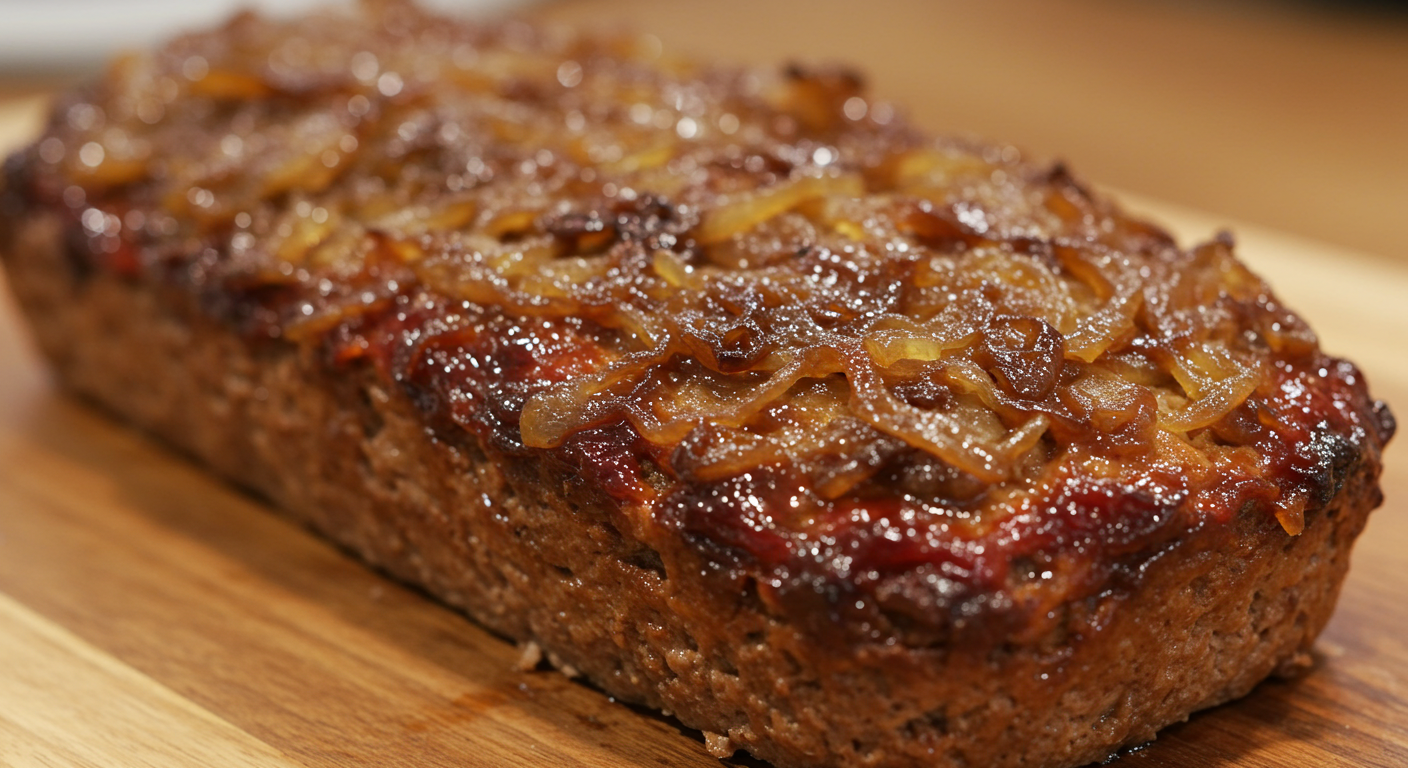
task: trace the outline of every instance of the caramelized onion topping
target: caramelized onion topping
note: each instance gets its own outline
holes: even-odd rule
[[[913,557],[936,563],[935,531],[1000,534],[1041,498],[1054,505],[1077,476],[1131,488],[1151,465],[1167,486],[1138,492],[1157,499],[1210,498],[1240,504],[1218,477],[1229,466],[1266,484],[1287,458],[1271,448],[1307,376],[1351,378],[1321,357],[1313,334],[1235,259],[1225,236],[1189,250],[1080,187],[1063,168],[1030,163],[1014,150],[929,139],[910,129],[845,71],[792,68],[775,78],[669,60],[634,39],[581,40],[511,23],[473,27],[447,23],[397,4],[330,12],[299,27],[243,15],[218,34],[186,36],[157,54],[120,60],[88,94],[60,104],[34,184],[83,223],[96,259],[188,286],[250,332],[307,345],[336,341],[336,361],[374,359],[372,338],[385,338],[387,375],[439,395],[422,399],[494,416],[457,415],[462,426],[493,424],[495,444],[623,468],[608,486],[635,500],[721,483],[771,483],[780,505],[743,549],[764,560],[774,543],[795,554],[818,541],[785,537],[850,522],[881,527],[869,505],[900,498]],[[1299,530],[1304,494],[1272,484],[1265,497],[1289,532]]]

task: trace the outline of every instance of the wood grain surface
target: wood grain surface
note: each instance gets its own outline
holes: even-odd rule
[[[712,766],[699,736],[662,717],[626,707],[555,673],[514,671],[519,650],[417,592],[389,581],[283,519],[262,503],[223,485],[171,450],[55,389],[31,347],[0,281],[0,766],[384,766]],[[1408,558],[1408,450],[1395,443],[1386,454],[1385,502],[1359,542],[1337,614],[1318,645],[1316,670],[1301,680],[1268,682],[1243,699],[1166,730],[1154,744],[1120,758],[1120,767],[1408,766]],[[1408,417],[1408,265],[1126,193],[1128,206],[1169,224],[1186,242],[1229,226],[1238,233],[1240,252],[1317,328],[1327,349],[1358,361],[1376,392]],[[42,101],[0,100],[0,154],[34,132]],[[547,9],[546,14],[569,19],[611,4],[594,0]],[[616,5],[647,15],[641,4],[618,0]]]

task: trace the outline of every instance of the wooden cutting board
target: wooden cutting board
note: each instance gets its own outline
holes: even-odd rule
[[[461,616],[365,568],[167,448],[56,390],[28,343],[10,299],[0,297],[0,766],[291,766],[713,766],[700,736],[669,719],[614,703],[602,693],[551,672],[515,672],[516,649]],[[1397,444],[1387,453],[1386,499],[1359,545],[1339,610],[1318,646],[1317,669],[1301,681],[1265,683],[1246,698],[1166,730],[1155,744],[1120,758],[1120,766],[1408,766],[1408,560],[1408,450]],[[1326,347],[1359,361],[1379,394],[1408,414],[1408,270],[1341,250],[1252,228],[1238,227],[1244,255],[1321,331]],[[1223,221],[1158,203],[1133,199],[1132,206],[1170,224],[1185,237],[1207,237]],[[40,103],[0,103],[0,154],[33,132]]]

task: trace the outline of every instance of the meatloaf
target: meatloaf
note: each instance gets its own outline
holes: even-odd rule
[[[1353,540],[1380,499],[1380,456],[1395,423],[1351,363],[1325,355],[1309,327],[1235,257],[1230,235],[1187,248],[1083,186],[1064,166],[1033,162],[1012,147],[925,136],[842,68],[793,66],[763,74],[668,58],[646,39],[578,36],[512,21],[470,25],[386,1],[283,21],[249,15],[112,63],[97,81],[58,100],[44,136],[6,162],[0,195],[0,245],[11,285],[62,382],[201,460],[391,575],[418,585],[620,698],[673,713],[721,756],[740,748],[782,766],[1071,766],[1103,758],[1198,710],[1242,695],[1270,673],[1298,669],[1331,613]]]

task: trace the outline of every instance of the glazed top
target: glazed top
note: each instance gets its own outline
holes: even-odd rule
[[[1349,460],[1379,454],[1393,421],[1350,364],[1323,355],[1311,330],[1234,257],[1230,236],[1183,250],[1164,231],[1123,214],[1056,166],[1031,164],[1014,148],[924,137],[845,69],[789,67],[772,76],[664,58],[653,38],[586,39],[513,22],[470,27],[388,2],[287,23],[241,15],[222,29],[114,62],[100,82],[60,102],[45,136],[8,165],[6,202],[63,211],[82,259],[112,273],[181,287],[242,333],[315,349],[331,370],[370,364],[409,394],[446,441],[474,435],[500,457],[537,455],[628,512],[647,541],[682,540],[714,561],[751,574],[764,600],[784,609],[790,595],[822,595],[833,612],[864,611],[875,633],[961,624],[984,612],[1042,616],[1055,605],[1108,588],[1112,576],[1186,532],[1250,514],[1276,520],[1290,536],[1337,491]]]

